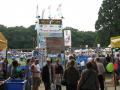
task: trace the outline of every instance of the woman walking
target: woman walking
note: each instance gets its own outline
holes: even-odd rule
[[[96,71],[94,70],[91,62],[88,62],[86,65],[87,67],[88,68],[82,71],[80,79],[78,83],[78,87],[77,90],[99,90],[99,83]]]

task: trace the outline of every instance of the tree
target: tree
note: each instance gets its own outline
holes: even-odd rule
[[[31,26],[28,28],[26,28],[22,26],[18,27],[19,26],[14,27],[10,27],[6,28],[5,26],[1,25],[0,26],[0,32],[2,32],[6,38],[8,42],[8,48],[15,49],[28,49],[33,48],[33,45],[35,47],[33,42],[33,38],[36,38],[36,32],[33,27],[35,26]]]
[[[36,38],[37,36],[37,32],[34,30],[35,26],[33,25],[29,26],[31,27],[26,28],[22,26],[18,27],[19,26],[13,27],[9,27],[7,28],[6,26],[0,25],[0,32],[2,32],[8,41],[8,48],[15,49],[30,49],[34,47],[35,47]],[[90,47],[93,47],[95,45],[96,33],[97,32],[86,32],[80,31],[71,27],[67,27],[62,30],[71,30],[72,42],[72,47],[75,47],[80,48],[80,46],[81,44],[84,48],[86,44],[87,45]]]
[[[110,41],[110,37],[120,35],[120,0],[103,0],[103,2],[99,10],[98,16],[98,20],[96,22],[95,27],[98,34],[99,39],[98,39],[100,43],[102,46],[106,46],[109,45]]]

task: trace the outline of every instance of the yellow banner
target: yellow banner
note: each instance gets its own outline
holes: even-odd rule
[[[116,36],[118,37],[111,37],[111,47],[114,48],[120,48],[120,36]]]

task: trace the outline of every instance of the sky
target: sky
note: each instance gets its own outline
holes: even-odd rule
[[[59,18],[61,14],[64,17],[63,22],[63,27],[67,27],[65,26],[76,28],[74,29],[78,29],[81,31],[95,31],[95,23],[98,17],[98,12],[103,0],[0,0],[0,24],[4,25],[8,27],[20,26],[29,27],[30,25],[34,25],[36,21],[36,12],[38,11],[38,14],[41,16],[42,16],[42,11],[44,11],[44,18],[48,18],[50,14],[52,18]],[[61,7],[58,9],[59,5]],[[38,6],[38,10],[37,9],[37,4]]]

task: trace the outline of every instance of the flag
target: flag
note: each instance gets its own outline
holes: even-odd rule
[[[62,4],[59,4],[57,10],[58,12],[61,8]]]
[[[44,17],[45,9],[43,9],[42,12],[42,20]]]
[[[62,12],[61,10],[62,4],[59,4],[57,10],[56,10],[58,14],[56,15],[59,17],[63,19]]]
[[[49,5],[48,8],[49,11],[51,9],[51,5]]]
[[[48,8],[49,14],[49,18],[51,18],[51,5],[49,5]]]
[[[39,15],[38,14],[38,5],[37,3],[36,12],[36,17],[37,19]]]

